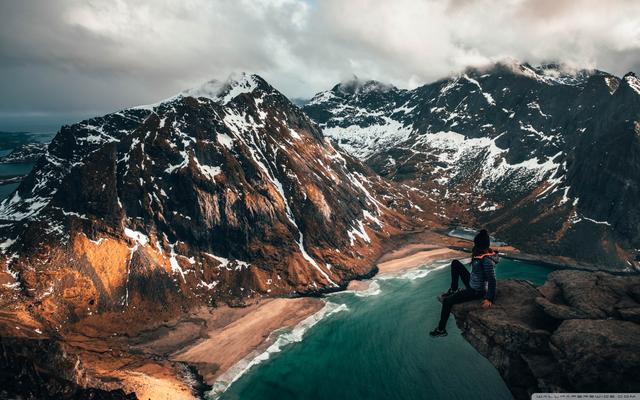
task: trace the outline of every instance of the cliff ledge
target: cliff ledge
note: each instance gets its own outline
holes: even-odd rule
[[[602,272],[589,272],[573,270],[559,270],[551,273],[543,286],[536,286],[525,280],[499,280],[496,304],[489,310],[482,310],[475,301],[454,306],[453,312],[464,337],[496,367],[516,399],[528,399],[533,392],[640,392],[640,320],[640,276],[618,276]]]

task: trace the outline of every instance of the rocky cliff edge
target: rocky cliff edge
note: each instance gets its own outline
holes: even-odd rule
[[[499,280],[497,303],[489,310],[482,310],[475,301],[454,306],[453,312],[464,337],[497,368],[516,399],[528,399],[533,392],[640,392],[640,382],[637,378],[640,373],[640,276],[618,276],[602,272],[589,272],[574,270],[559,270],[551,273],[543,286],[536,286],[525,280]]]

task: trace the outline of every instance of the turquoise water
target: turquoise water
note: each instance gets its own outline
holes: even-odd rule
[[[8,177],[18,175],[27,175],[32,169],[35,163],[24,163],[4,164],[0,163],[0,177]],[[8,197],[19,185],[19,183],[12,183],[10,184],[0,185],[0,201],[1,201]]]
[[[447,268],[429,270],[425,268],[393,278],[376,277],[367,291],[361,293],[343,292],[327,297],[334,311],[305,332],[302,341],[288,344],[279,352],[270,353],[269,359],[253,367],[236,381],[221,395],[222,399],[262,400],[313,399],[469,399],[488,400],[511,399],[510,393],[494,367],[462,338],[453,318],[449,320],[447,337],[434,339],[428,336],[428,331],[435,327],[441,306],[435,297],[449,287],[450,274]],[[499,279],[512,278],[527,279],[541,285],[552,268],[531,263],[503,260],[498,264],[497,273]]]

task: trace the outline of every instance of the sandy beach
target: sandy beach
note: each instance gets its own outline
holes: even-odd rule
[[[460,251],[444,247],[428,248],[422,248],[419,246],[411,245],[411,249],[405,249],[405,254],[396,258],[389,259],[378,264],[379,273],[395,273],[418,267],[437,260],[457,258],[463,258],[467,254]]]
[[[293,327],[308,316],[320,310],[325,302],[316,298],[301,298],[289,299],[277,298],[265,300],[253,306],[243,315],[234,318],[233,313],[234,309],[226,309],[228,315],[221,317],[220,313],[203,311],[202,317],[208,320],[210,328],[205,332],[206,337],[176,351],[169,357],[173,360],[186,362],[196,365],[207,383],[212,384],[216,378],[254,351],[263,349],[271,345],[270,334],[277,329]],[[149,344],[153,347],[154,343]]]
[[[98,325],[86,323],[74,331],[66,334],[66,344],[99,376],[113,378],[102,380],[101,386],[107,390],[122,387],[127,393],[135,392],[139,399],[174,399],[185,400],[197,398],[194,392],[201,379],[208,385],[213,385],[218,377],[241,360],[255,352],[260,352],[271,344],[272,334],[275,330],[292,327],[321,309],[326,302],[318,298],[305,297],[301,298],[278,298],[261,300],[246,307],[221,306],[214,308],[203,307],[175,319],[169,319],[158,325],[142,327],[132,321],[129,332],[110,333],[111,319],[117,319],[119,315],[109,315],[94,319]],[[201,378],[196,377],[188,370],[187,365],[193,366]]]
[[[186,362],[196,366],[208,384],[212,384],[223,374],[248,356],[264,351],[273,341],[272,332],[281,328],[291,328],[323,307],[324,301],[317,298],[302,298],[288,299],[279,298],[265,300],[244,309],[203,310],[197,316],[207,321],[207,331],[198,339],[172,352],[170,356],[171,360]],[[458,257],[464,257],[465,253],[438,245],[431,244],[409,243],[382,256],[378,265],[380,274],[393,274],[422,266],[433,261]],[[195,329],[186,321],[166,334],[143,346],[150,350],[167,350]],[[370,280],[356,281],[350,283],[347,290],[366,290],[369,286]]]

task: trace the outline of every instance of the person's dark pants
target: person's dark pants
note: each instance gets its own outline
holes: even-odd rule
[[[450,267],[451,273],[451,284],[450,288],[453,290],[458,290],[458,283],[459,279],[461,279],[466,288],[470,290],[469,280],[470,282],[470,273],[461,262],[457,260],[453,260]]]
[[[450,296],[443,298],[442,305],[441,315],[438,328],[444,331],[453,305],[476,299],[480,299],[484,296],[482,292],[475,290],[469,287],[470,274],[461,262],[455,259],[451,264],[451,274],[452,280],[451,285],[451,289],[456,290],[458,289],[458,280],[461,279],[466,288]]]

